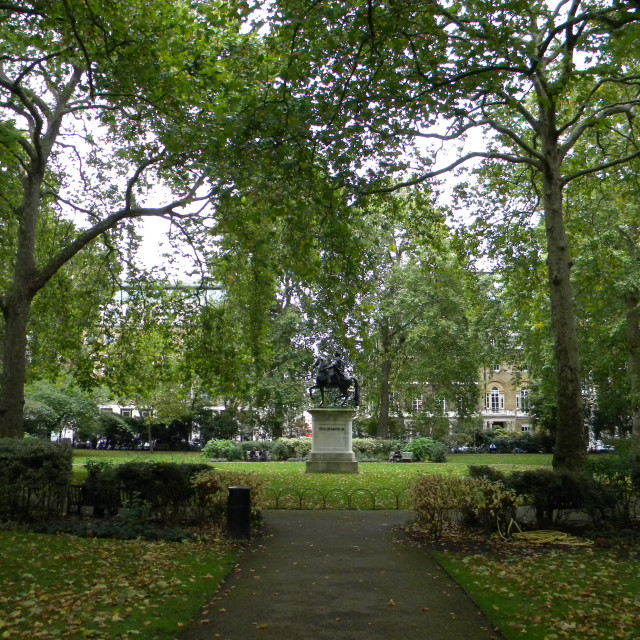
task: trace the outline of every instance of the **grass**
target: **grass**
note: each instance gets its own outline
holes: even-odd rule
[[[618,550],[593,548],[538,550],[528,548],[519,553],[501,553],[499,558],[495,555],[466,555],[458,553],[437,553],[437,559],[471,596],[507,640],[553,640],[581,638],[592,640],[632,639],[640,636],[640,555],[637,550],[623,554]]]
[[[266,479],[267,507],[296,508],[302,504],[305,508],[371,508],[374,504],[378,508],[409,508],[406,499],[408,486],[417,474],[439,474],[455,476],[467,475],[469,466],[490,464],[506,471],[551,465],[551,455],[541,454],[451,454],[446,464],[424,463],[401,464],[385,462],[360,462],[358,474],[305,474],[306,466],[304,462],[213,462],[214,467],[245,473],[256,473]],[[86,474],[83,466],[87,460],[107,460],[116,464],[131,460],[183,462],[199,463],[206,461],[199,452],[152,452],[93,450],[75,450],[74,455],[74,481],[81,482]]]
[[[9,639],[36,638],[42,640],[74,639],[149,638],[160,640],[173,640],[187,623],[198,614],[201,606],[206,603],[237,560],[237,551],[217,541],[202,541],[198,543],[167,543],[79,538],[7,531],[0,531],[0,637]]]
[[[217,540],[194,543],[167,543],[89,539],[0,531],[0,638],[78,639],[93,638],[100,640],[112,637],[167,640],[176,637],[206,602],[237,559],[237,552]],[[497,554],[437,553],[438,562],[467,590],[507,640],[557,640],[577,637],[597,640],[638,637],[640,614],[640,576],[638,551],[592,548],[543,550],[531,548]],[[431,473],[465,476],[470,464],[490,464],[506,470],[551,465],[551,456],[532,454],[450,454],[447,464],[422,464],[360,463],[360,474],[305,474],[305,463],[214,463],[216,467],[264,476],[271,491],[318,491],[334,495],[387,488],[402,494],[416,474]],[[74,452],[74,474],[81,477],[86,459],[105,459],[117,463],[132,460],[203,462],[199,453],[84,451]]]

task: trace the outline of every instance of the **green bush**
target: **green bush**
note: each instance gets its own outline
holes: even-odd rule
[[[487,465],[471,465],[469,468],[469,476],[473,478],[483,478],[495,482],[501,482],[506,485],[507,479],[507,475],[503,472],[494,468],[494,467]]]
[[[272,453],[276,459],[283,460],[291,458],[302,458],[306,457],[310,454],[312,443],[310,438],[278,438],[274,443],[272,449]]]
[[[163,522],[176,522],[189,517],[194,509],[194,502],[195,495],[192,483],[194,476],[210,468],[207,464],[183,464],[167,462],[150,463],[142,462],[128,462],[115,467],[114,479],[121,495],[131,502],[149,505],[153,518]]]
[[[521,503],[521,499],[513,489],[507,488],[501,481],[493,481],[487,478],[476,477],[467,479],[466,485],[468,489],[462,510],[463,514],[463,522],[468,526],[480,526],[487,532],[496,530],[499,519],[509,522],[516,517],[516,507]]]
[[[293,451],[288,445],[287,443],[281,440],[276,440],[271,448],[271,452],[274,459],[282,461],[294,456]]]
[[[357,458],[363,460],[383,460],[387,462],[390,452],[400,449],[404,449],[405,445],[403,441],[375,438],[353,438],[352,442],[353,450]]]
[[[238,486],[245,486],[251,488],[251,509],[254,520],[258,519],[260,515],[260,509],[266,506],[266,479],[258,474],[228,471],[211,468],[196,475],[192,480],[192,484],[198,497],[198,501],[203,510],[203,517],[207,520],[223,520],[226,514],[226,508],[229,487]]]
[[[0,439],[0,518],[15,520],[31,520],[36,518],[60,516],[63,512],[72,478],[72,452],[70,447],[36,439],[30,438],[21,440],[15,439]]]
[[[640,484],[635,483],[633,478],[634,468],[634,458],[629,450],[620,447],[619,453],[598,456],[589,460],[587,464],[587,470],[606,496],[605,504],[603,508],[604,512],[614,520],[626,524],[636,520],[638,513],[638,499],[640,495]]]
[[[403,450],[412,452],[416,461],[446,462],[446,451],[443,444],[437,441],[427,437],[416,438],[416,439],[409,443],[404,445]],[[434,452],[439,459],[437,460],[433,460]]]
[[[241,446],[236,443],[229,440],[210,440],[205,446],[202,451],[202,455],[210,459],[222,459],[230,461],[239,460],[243,460],[243,450]]]
[[[446,455],[447,449],[445,445],[440,442],[436,442],[433,446],[430,453],[429,461],[436,463],[446,463],[447,460]]]
[[[540,469],[522,471],[516,471],[511,474],[507,483],[522,497],[530,502],[535,509],[537,526],[549,526],[554,520],[554,515],[559,516],[564,510],[582,510],[594,515],[601,512],[606,503],[606,496],[591,476],[567,471]]]

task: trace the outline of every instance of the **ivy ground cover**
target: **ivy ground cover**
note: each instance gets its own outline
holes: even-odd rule
[[[150,638],[165,640],[176,638],[189,621],[196,616],[237,561],[237,552],[217,541],[177,543],[111,540],[0,531],[0,637],[4,639],[37,639],[44,640],[92,638],[96,640]]]

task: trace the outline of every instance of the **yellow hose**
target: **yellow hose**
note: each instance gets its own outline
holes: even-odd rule
[[[565,533],[552,530],[542,530],[523,532],[515,520],[512,519],[505,533],[501,530],[499,520],[498,523],[498,532],[501,538],[506,541],[521,542],[536,545],[552,544],[557,545],[584,546],[589,546],[594,545],[592,541],[574,536]],[[514,526],[517,531],[511,531]]]

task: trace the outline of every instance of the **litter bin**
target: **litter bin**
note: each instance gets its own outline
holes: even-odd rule
[[[228,488],[229,493],[227,503],[227,531],[230,538],[250,538],[251,499],[250,494],[250,487],[238,486],[232,486]]]

